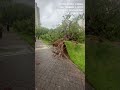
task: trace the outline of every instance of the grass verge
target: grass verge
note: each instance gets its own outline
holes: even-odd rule
[[[20,36],[23,38],[26,42],[27,40],[27,43],[31,45],[33,48],[35,44],[34,45],[35,42],[33,38],[35,37],[31,38],[33,37],[29,36],[24,34]]]
[[[96,90],[119,90],[120,88],[119,83],[120,85],[120,77],[119,79],[120,72],[119,67],[120,69],[120,46],[116,45],[114,45],[110,42],[101,42],[103,43],[97,42],[98,43],[91,41],[87,42],[86,43],[86,76],[88,77],[86,77],[88,81],[92,84],[95,89]]]
[[[14,31],[20,36],[21,40],[22,39],[26,42],[31,46],[34,47],[35,45],[34,35],[28,35],[21,32]]]
[[[84,72],[85,72],[85,45],[83,44],[79,44],[81,43],[76,44],[70,41],[66,41],[65,43],[67,48],[68,53],[70,57],[70,58],[74,64],[76,64],[78,68]]]

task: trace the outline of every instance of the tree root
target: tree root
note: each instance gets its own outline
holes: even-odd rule
[[[64,40],[65,39],[60,39],[56,41],[53,43],[53,54],[54,52],[53,56],[56,57],[57,56],[59,58],[64,58],[68,59],[68,55],[66,47]]]

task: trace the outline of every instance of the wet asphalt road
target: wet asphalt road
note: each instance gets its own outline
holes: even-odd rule
[[[35,90],[35,69],[34,71],[35,67],[35,54],[34,50],[31,49],[30,45],[29,45],[23,40],[15,33],[11,31],[12,32],[5,32],[3,33],[3,37],[4,38],[0,39],[0,90]]]

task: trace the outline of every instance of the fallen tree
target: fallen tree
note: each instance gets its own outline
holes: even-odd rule
[[[54,56],[58,56],[60,58],[64,58],[68,59],[68,54],[65,43],[65,39],[63,38],[57,40],[52,44],[53,46],[53,50]]]

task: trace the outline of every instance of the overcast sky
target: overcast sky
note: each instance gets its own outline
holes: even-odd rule
[[[83,12],[82,13],[84,12],[84,8],[85,4],[84,5],[84,0],[36,0],[34,1],[38,3],[37,4],[40,9],[40,21],[42,25],[43,26],[49,28],[54,28],[59,24],[60,24],[63,18],[62,16],[65,15],[66,12],[62,10],[58,9],[60,8],[60,4],[63,3],[67,3],[65,2],[70,3],[81,3],[83,8],[82,7]]]

